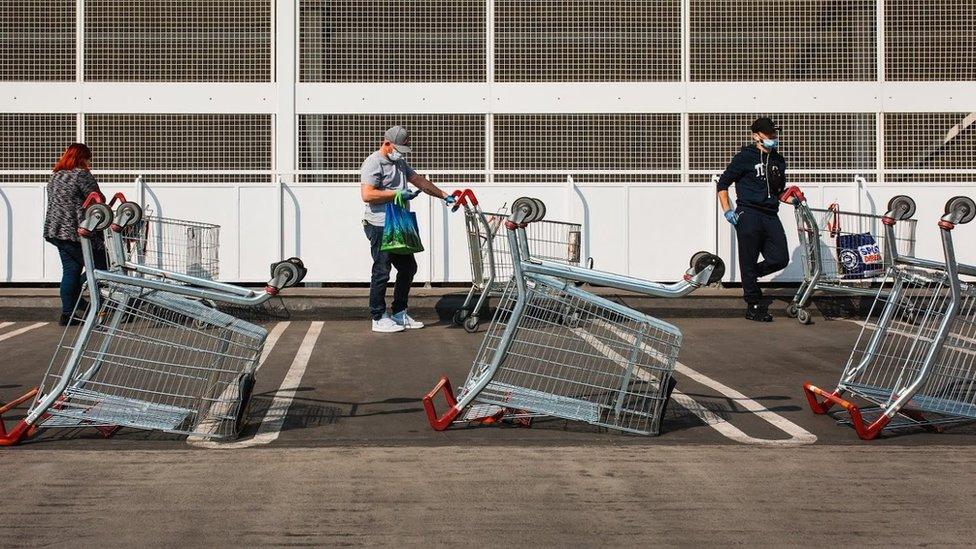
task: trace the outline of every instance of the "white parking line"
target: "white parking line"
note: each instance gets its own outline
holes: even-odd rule
[[[5,328],[14,324],[14,322],[0,322],[0,329],[1,329]]]
[[[276,440],[279,436],[289,409],[309,363],[312,352],[325,322],[317,321],[311,323],[291,365],[282,382],[255,436],[250,439],[229,443],[223,443],[207,441],[196,441],[190,443],[195,446],[216,449],[234,449],[245,448],[268,444]]]
[[[38,322],[0,335],[0,341],[4,341],[12,338],[37,328],[44,326],[49,323],[45,322]]]
[[[788,439],[763,439],[750,436],[715,414],[687,395],[676,389],[671,393],[674,400],[697,416],[704,422],[731,440],[745,444],[772,446],[795,446],[812,444],[817,441],[817,437],[789,420],[767,409],[761,404],[738,391],[704,375],[676,360],[675,371],[734,400],[749,412],[753,413],[790,436]],[[603,322],[603,326],[625,340],[633,343],[634,339],[614,326]],[[641,346],[643,351],[654,358],[661,354],[642,342]]]

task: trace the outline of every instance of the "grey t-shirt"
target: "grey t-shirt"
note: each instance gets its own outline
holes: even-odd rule
[[[361,166],[361,183],[370,184],[381,190],[408,190],[407,182],[416,172],[402,159],[395,162],[389,160],[377,151],[366,157]],[[386,204],[370,204],[366,203],[363,219],[372,225],[381,227],[385,225],[385,212]]]

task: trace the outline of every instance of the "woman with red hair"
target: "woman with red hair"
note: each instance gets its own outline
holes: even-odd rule
[[[84,219],[83,203],[90,192],[101,192],[97,183],[90,171],[92,158],[91,150],[85,144],[75,143],[67,147],[55,165],[51,179],[47,186],[47,207],[44,228],[44,238],[58,249],[62,267],[62,277],[60,286],[61,312],[59,324],[63,326],[79,322],[72,314],[81,292],[84,261],[77,229]],[[96,238],[91,240],[96,247],[95,266],[99,269],[106,269],[106,261],[102,241]]]

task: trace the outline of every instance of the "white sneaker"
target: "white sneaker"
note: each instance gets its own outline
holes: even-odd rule
[[[396,314],[391,317],[394,322],[405,329],[419,329],[424,328],[425,325],[421,322],[417,321],[409,316],[405,310]]]
[[[388,315],[384,315],[381,319],[372,321],[372,332],[389,333],[400,332],[405,330],[404,326],[396,322]]]

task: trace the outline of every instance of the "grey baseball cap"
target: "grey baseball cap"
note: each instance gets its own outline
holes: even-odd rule
[[[399,126],[393,126],[386,131],[384,135],[384,139],[392,144],[396,150],[402,153],[411,153],[413,149],[409,146],[410,140],[409,133],[406,128]]]

